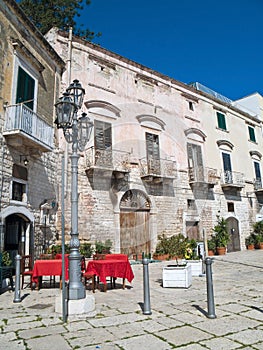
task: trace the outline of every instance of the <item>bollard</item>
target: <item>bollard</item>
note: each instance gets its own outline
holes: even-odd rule
[[[205,260],[206,268],[206,274],[207,292],[207,298],[208,310],[207,317],[211,319],[217,318],[216,317],[215,313],[214,296],[213,289],[212,270],[212,262],[213,262],[211,258],[207,257]]]
[[[20,267],[21,257],[20,255],[16,255],[15,259],[16,261],[16,271],[15,288],[15,293],[13,302],[16,303],[21,302],[20,287]]]
[[[150,298],[149,279],[149,271],[148,269],[149,259],[145,258],[142,260],[143,266],[143,278],[144,296],[144,305],[143,314],[147,315],[151,315],[152,314],[151,309],[150,302]]]

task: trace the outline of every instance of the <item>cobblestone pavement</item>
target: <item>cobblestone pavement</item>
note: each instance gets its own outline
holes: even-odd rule
[[[95,297],[97,313],[95,317],[87,318],[70,317],[68,322],[64,323],[60,315],[55,313],[55,297],[60,293],[59,288],[51,288],[47,286],[39,291],[32,291],[28,288],[21,291],[22,302],[18,303],[13,303],[15,293],[8,291],[0,295],[0,327],[1,331],[0,344],[0,350],[45,350],[92,349],[155,350],[181,349],[188,350],[215,349],[219,350],[246,349],[263,349],[263,250],[246,251],[229,253],[224,256],[216,256],[212,264],[215,307],[216,319],[207,318],[207,305],[206,276],[200,277],[193,277],[192,285],[189,289],[177,288],[162,288],[162,267],[168,263],[153,263],[149,264],[151,307],[152,315],[143,314],[142,307],[144,299],[143,290],[143,264],[132,265],[135,277],[131,285],[127,283],[125,290],[121,289],[121,280],[117,280],[116,290],[108,288],[107,293],[96,290]],[[93,295],[91,291],[87,289],[87,295]]]

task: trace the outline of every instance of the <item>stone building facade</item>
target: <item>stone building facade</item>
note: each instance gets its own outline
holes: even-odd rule
[[[14,0],[2,0],[0,4],[0,123],[1,130],[0,137],[0,171],[1,175],[0,212],[0,251],[7,250],[11,255],[13,259],[16,254],[39,254],[45,249],[49,241],[55,242],[56,233],[56,215],[58,203],[57,178],[57,155],[54,134],[54,105],[59,89],[61,76],[65,65],[63,61],[40,33],[27,18]]]
[[[49,32],[46,38],[63,60],[69,62],[62,77],[61,94],[72,80],[78,79],[86,91],[83,108],[93,122],[94,126],[91,138],[79,160],[79,237],[81,241],[92,242],[109,239],[113,242],[113,251],[131,254],[154,251],[159,234],[173,235],[180,233],[201,240],[204,235],[209,236],[220,215],[226,219],[231,236],[231,241],[228,247],[229,251],[245,249],[245,237],[249,235],[253,223],[261,217],[263,200],[262,193],[262,116],[240,108],[232,101],[198,84],[187,85],[98,46],[54,29]],[[66,204],[65,208],[66,234],[70,232],[70,161],[71,147],[65,143],[63,135],[58,131],[59,154],[64,153],[66,161],[65,180]],[[57,229],[61,231],[59,210]],[[62,179],[57,178],[58,185]]]

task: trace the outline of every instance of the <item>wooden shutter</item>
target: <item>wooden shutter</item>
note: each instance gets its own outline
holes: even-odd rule
[[[257,180],[260,179],[261,179],[261,177],[260,164],[258,162],[254,162],[255,175]]]
[[[195,144],[187,143],[187,148],[188,160],[189,170],[190,180],[193,181],[203,181],[204,179],[204,171],[203,166],[202,153],[201,146]]]
[[[111,149],[112,145],[112,133],[111,124],[106,122],[98,121],[95,120],[95,148],[100,150]]]
[[[231,162],[230,154],[226,153],[222,153],[223,159],[223,163],[224,171],[232,171]]]
[[[26,106],[33,110],[34,101],[34,97],[35,83],[34,79],[27,74],[20,66],[18,70],[17,88],[16,103],[21,103],[25,101],[29,101],[25,103]]]
[[[248,125],[249,137],[250,141],[256,142],[255,133],[255,131],[253,127],[249,126]]]
[[[218,127],[221,129],[226,130],[226,128],[225,115],[219,112],[217,112]]]
[[[160,174],[161,170],[160,169],[160,160],[159,143],[159,139],[158,135],[153,134],[149,133],[146,133],[146,145],[147,155],[148,169],[148,173],[156,174]]]

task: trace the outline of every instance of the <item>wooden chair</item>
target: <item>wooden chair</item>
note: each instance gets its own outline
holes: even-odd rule
[[[54,259],[54,258],[53,254],[47,253],[42,253],[39,258],[41,259],[39,260],[50,260]],[[50,276],[50,288],[53,281],[53,286],[55,286],[55,281],[56,283],[55,276]]]
[[[29,276],[30,278],[30,287],[32,291],[32,282],[33,268],[33,264],[32,257],[29,255],[25,255],[21,257],[21,272],[22,278],[21,289],[23,289],[24,284],[24,280],[25,276]]]

